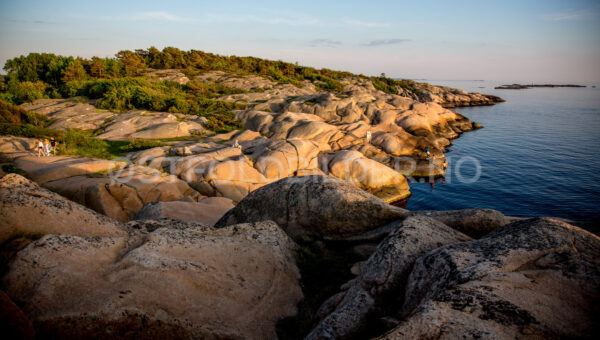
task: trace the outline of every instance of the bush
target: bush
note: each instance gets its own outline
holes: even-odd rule
[[[48,117],[34,112],[30,112],[8,102],[0,100],[0,123],[17,124],[30,124],[37,127],[44,127],[48,125],[50,121]]]
[[[243,124],[235,120],[235,116],[232,112],[228,111],[219,112],[213,113],[207,116],[208,121],[205,128],[218,133],[227,132],[237,129],[243,129]]]
[[[120,148],[118,149],[124,152],[130,152],[142,150],[167,145],[159,141],[144,139],[134,139],[130,141],[129,140],[128,144],[118,147]]]
[[[64,138],[65,134],[64,132],[45,128],[36,126],[29,124],[20,124],[0,123],[0,135],[10,135],[31,138],[44,138],[51,137],[60,138]]]

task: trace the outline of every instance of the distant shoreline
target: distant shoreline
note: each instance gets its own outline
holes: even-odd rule
[[[564,87],[583,88],[588,87],[584,85],[566,84],[534,84],[526,85],[516,84],[512,84],[510,85],[503,85],[495,87],[495,89],[516,89],[516,90],[532,88],[545,88]]]

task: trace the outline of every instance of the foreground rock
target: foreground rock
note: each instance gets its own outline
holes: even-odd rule
[[[85,236],[123,236],[125,232],[119,223],[68,200],[61,196],[41,187],[37,184],[17,174],[8,174],[0,179],[0,219],[2,223],[0,230],[0,244],[16,237],[36,237],[47,234],[67,234]]]
[[[470,238],[428,217],[419,216],[408,218],[401,222],[395,222],[392,231],[380,244],[368,260],[359,264],[360,272],[356,278],[345,285],[346,290],[334,296],[329,300],[325,302],[319,313],[323,318],[307,337],[307,339],[340,338],[359,338],[360,333],[370,328],[379,326],[370,324],[393,306],[402,303],[402,298],[398,299],[398,293],[404,291],[404,285],[416,259],[427,252],[444,245],[471,240]]]
[[[19,305],[35,327],[37,336],[43,338],[237,338],[260,339],[275,338],[275,324],[279,319],[295,314],[295,304],[303,297],[298,283],[299,273],[293,261],[293,242],[272,222],[238,225],[216,230],[204,226],[164,220],[131,222],[132,232],[127,236],[89,238],[67,235],[48,235],[31,244],[15,256],[1,285],[13,301]]]
[[[515,222],[496,230],[480,240],[449,245],[427,254],[417,260],[407,281],[404,303],[398,316],[405,319],[383,339],[408,338],[412,339],[441,338],[445,339],[464,338],[496,338],[500,339],[531,338],[557,339],[562,338],[592,338],[599,332],[597,315],[599,311],[600,293],[600,238],[583,230],[555,219],[539,218]]]
[[[262,187],[249,195],[214,225],[218,228],[241,223],[273,220],[294,239],[307,241],[324,239],[328,240],[343,239],[370,231],[400,218],[404,215],[405,210],[389,205],[370,194],[344,181],[324,176],[313,176],[289,177]]]

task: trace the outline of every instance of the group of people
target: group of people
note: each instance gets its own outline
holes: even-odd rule
[[[55,157],[56,155],[56,149],[57,143],[53,136],[52,138],[51,136],[50,140],[46,139],[42,141],[41,139],[35,141],[35,145],[38,151],[38,157],[43,156],[51,156],[53,153]]]

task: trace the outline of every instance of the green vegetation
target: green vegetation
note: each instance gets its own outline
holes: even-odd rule
[[[119,148],[122,151],[126,152],[130,152],[142,150],[157,147],[163,146],[167,145],[157,140],[141,139],[132,139],[134,140],[130,140],[128,144],[124,145]]]
[[[46,116],[25,110],[18,106],[12,104],[5,101],[0,100],[0,124],[30,124],[37,127],[44,127],[48,125],[50,121]]]
[[[3,69],[7,71],[7,76],[0,76],[0,99],[13,104],[19,104],[42,98],[68,98],[76,96],[97,100],[97,108],[116,111],[125,111],[135,109],[174,112],[204,116],[209,120],[209,128],[215,131],[227,131],[241,127],[234,120],[231,111],[245,108],[245,104],[220,101],[216,98],[225,95],[245,92],[238,89],[229,88],[224,85],[193,80],[184,85],[169,81],[157,81],[145,75],[149,69],[179,69],[190,77],[204,72],[217,70],[239,75],[257,75],[269,78],[279,83],[287,83],[302,87],[304,81],[310,81],[319,89],[330,91],[341,91],[343,87],[339,80],[344,77],[357,76],[351,73],[307,67],[281,61],[273,61],[252,57],[222,56],[195,50],[184,51],[169,46],[161,50],[152,47],[145,49],[119,51],[114,58],[103,58],[93,57],[89,59],[68,57],[46,53],[33,53],[8,60]],[[415,92],[415,82],[394,80],[383,75],[369,78],[375,87],[387,93],[398,94],[398,87]],[[34,135],[42,132],[26,129],[20,133]],[[6,120],[0,123],[21,124],[15,121]],[[32,126],[43,127],[37,123]]]
[[[50,129],[46,127],[50,122],[47,117],[24,110],[19,107],[1,100],[0,101],[0,135],[10,135],[29,138],[48,139],[53,136],[58,142],[58,153],[62,155],[72,155],[99,158],[110,159],[121,156],[128,152],[140,150],[165,145],[159,141],[151,140],[134,139],[130,141],[108,141],[95,138],[91,136],[92,132],[72,129],[65,131],[61,131]]]
[[[375,88],[389,94],[398,94],[398,87],[406,89],[412,92],[417,92],[415,87],[416,83],[412,81],[408,80],[397,80],[386,77],[383,75],[379,77],[370,77],[370,81],[371,80]]]
[[[6,173],[13,173],[21,175],[24,175],[24,172],[20,169],[16,168],[14,165],[10,164],[6,164],[2,165],[2,171]]]

